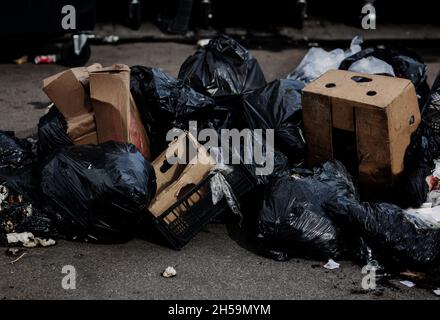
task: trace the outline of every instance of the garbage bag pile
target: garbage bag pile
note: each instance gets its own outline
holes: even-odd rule
[[[365,48],[360,38],[354,38],[348,50],[338,49],[328,52],[320,48],[312,48],[299,65],[288,77],[267,83],[258,62],[249,51],[232,38],[222,35],[213,39],[184,62],[177,79],[153,67],[135,66],[130,68],[129,90],[149,139],[150,159],[128,142],[109,142],[79,146],[68,134],[69,122],[54,105],[38,124],[37,154],[33,154],[26,142],[0,131],[0,243],[5,244],[10,232],[34,232],[37,237],[62,237],[73,240],[101,243],[124,242],[135,236],[135,230],[159,190],[165,186],[164,181],[156,182],[156,176],[165,176],[172,165],[166,162],[155,175],[154,160],[168,147],[167,134],[172,129],[192,130],[190,121],[197,121],[198,129],[209,128],[219,131],[223,129],[274,129],[274,144],[266,146],[265,136],[258,141],[265,153],[274,155],[274,170],[270,175],[255,177],[257,184],[252,192],[264,194],[259,200],[254,197],[235,199],[233,183],[228,190],[229,196],[253,230],[251,240],[262,254],[282,262],[296,255],[326,260],[349,258],[367,263],[374,257],[385,265],[423,269],[439,265],[439,222],[405,209],[409,207],[417,208],[429,200],[428,193],[437,190],[439,178],[433,172],[440,155],[440,108],[440,77],[430,90],[426,81],[426,67],[418,56],[406,50],[381,46]],[[339,69],[411,79],[417,91],[423,121],[413,135],[405,156],[405,169],[402,181],[388,203],[367,203],[360,198],[355,181],[339,161],[331,160],[312,168],[303,165],[307,144],[303,135],[302,110],[301,102],[304,85],[311,82],[328,70]],[[166,224],[172,224],[179,216],[179,202],[166,213]],[[172,175],[189,178],[180,167],[174,167]],[[97,74],[91,84],[91,91],[103,69],[89,71]],[[250,165],[251,169],[263,165],[256,161]],[[17,203],[9,200],[15,197],[26,199]],[[122,80],[126,70],[119,68]],[[28,202],[34,209],[30,215]],[[187,201],[196,201],[195,194]],[[41,223],[33,224],[39,216]],[[99,139],[101,128],[96,128]],[[235,200],[248,203],[235,204]]]

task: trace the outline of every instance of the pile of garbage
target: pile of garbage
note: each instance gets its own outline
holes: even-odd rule
[[[259,64],[250,52],[230,37],[222,35],[213,39],[184,62],[177,79],[153,67],[116,65],[105,67],[97,64],[84,68],[71,69],[44,80],[43,89],[53,103],[38,124],[38,140],[18,139],[10,132],[0,131],[0,245],[16,245],[22,234],[32,235],[33,242],[45,246],[48,239],[65,239],[98,243],[122,243],[145,232],[142,228],[156,228],[167,242],[179,250],[209,222],[223,213],[233,212],[232,217],[248,234],[250,240],[263,255],[282,261],[298,256],[320,259],[352,259],[366,264],[376,260],[384,265],[402,268],[426,269],[440,266],[440,186],[440,161],[440,89],[440,76],[429,89],[425,64],[417,55],[406,50],[383,46],[364,47],[361,38],[355,38],[348,50],[338,49],[328,52],[320,48],[312,48],[289,77],[267,83]],[[363,197],[359,189],[359,181],[337,157],[311,166],[307,165],[307,145],[303,117],[303,89],[328,71],[333,69],[408,79],[414,85],[421,117],[420,124],[412,135],[404,156],[404,171],[386,201],[372,201]],[[274,171],[268,175],[256,175],[254,169],[262,163],[224,164],[219,152],[200,143],[192,132],[191,121],[197,121],[198,130],[209,128],[220,133],[222,129],[274,129],[274,144],[267,147],[264,136],[260,142],[263,152],[274,154]],[[170,163],[166,156],[175,153],[175,148],[192,146],[211,163]],[[178,131],[174,140],[167,140],[167,134]]]

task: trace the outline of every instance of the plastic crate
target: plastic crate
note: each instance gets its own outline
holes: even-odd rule
[[[210,174],[203,179],[195,186],[158,217],[153,219],[158,230],[173,247],[178,250],[184,246],[214,218],[228,208],[225,198],[215,205],[212,202],[212,196],[209,182],[214,175]],[[243,195],[250,191],[255,187],[256,183],[255,177],[242,165],[236,165],[231,173],[225,174],[225,178],[231,186],[238,201]],[[204,187],[206,191],[202,199],[191,205],[189,199],[194,195],[200,192]],[[186,210],[179,213],[183,205]],[[173,220],[170,223],[170,214]]]

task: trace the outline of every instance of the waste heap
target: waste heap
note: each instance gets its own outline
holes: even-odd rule
[[[0,131],[0,244],[16,246],[22,233],[31,233],[34,239],[65,239],[98,243],[118,243],[149,233],[154,227],[173,248],[180,249],[213,219],[220,218],[238,224],[258,251],[274,259],[284,261],[296,255],[320,259],[352,259],[366,264],[376,260],[385,265],[401,268],[429,269],[440,265],[440,228],[437,209],[440,172],[436,167],[440,152],[439,108],[440,78],[429,89],[424,62],[412,52],[388,47],[363,47],[361,39],[355,37],[349,50],[338,49],[328,52],[320,48],[312,48],[289,77],[267,83],[258,62],[251,53],[232,38],[222,35],[214,38],[184,61],[177,79],[153,67],[117,65],[106,67],[97,64],[87,67],[71,69],[44,80],[43,89],[53,103],[38,124],[38,140],[18,139],[10,132]],[[251,129],[254,140],[265,156],[274,156],[273,170],[269,174],[258,175],[255,170],[265,165],[260,160],[243,161],[247,156],[241,147],[239,153],[240,163],[229,163],[221,149],[198,140],[192,124],[196,120],[198,130],[211,129],[220,135],[223,129]],[[273,129],[274,143],[270,144],[267,136],[258,136],[255,131]],[[346,90],[344,84],[358,89]]]

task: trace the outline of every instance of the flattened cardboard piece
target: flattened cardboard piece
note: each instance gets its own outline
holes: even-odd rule
[[[371,190],[372,195],[376,189],[379,193],[383,186],[394,184],[403,170],[403,163],[405,151],[409,144],[411,135],[417,128],[421,120],[415,88],[409,80],[383,76],[362,74],[338,70],[331,70],[304,88],[302,98],[304,129],[308,146],[307,163],[311,166],[335,157],[335,147],[341,141],[335,141],[335,128],[341,132],[354,133],[357,156],[357,162],[361,191]]]
[[[181,197],[188,192],[204,178],[207,176],[214,166],[214,159],[210,157],[208,151],[189,133],[185,133],[169,144],[168,148],[158,157],[152,163],[156,173],[157,189],[156,196],[150,204],[149,210],[155,217],[159,217],[162,213],[173,205]],[[187,143],[192,144],[195,148],[198,161],[191,161],[187,164],[169,164],[166,157],[167,149],[170,154],[188,154],[188,147]],[[201,189],[199,192],[191,196],[188,200],[188,204],[193,204],[200,200],[207,193]],[[174,210],[174,214],[182,214],[188,209],[182,206]],[[167,221],[170,223],[176,218],[169,216]],[[187,159],[195,159],[194,157],[188,156]]]
[[[63,115],[66,120],[68,126],[67,133],[75,144],[83,144],[86,142],[93,144],[97,144],[96,133],[96,126],[89,94],[89,72],[96,71],[102,68],[101,64],[96,63],[88,67],[80,67],[67,70],[54,75],[43,80],[43,90]]]
[[[130,92],[130,70],[127,65],[117,64],[110,67],[103,68],[90,73],[90,92],[97,128],[99,143],[110,141],[131,142],[141,151],[145,158],[150,159],[149,144],[149,139],[145,129],[142,124],[139,113]]]

